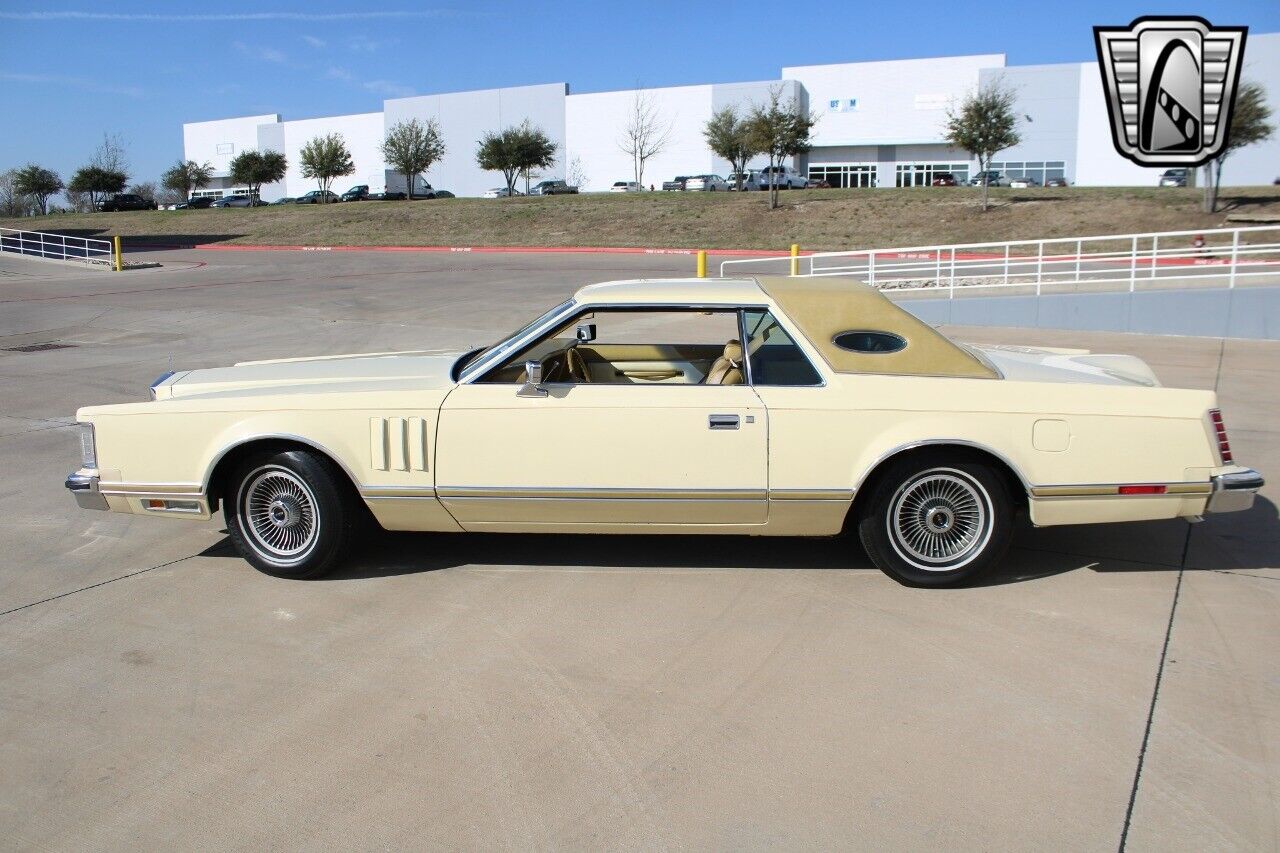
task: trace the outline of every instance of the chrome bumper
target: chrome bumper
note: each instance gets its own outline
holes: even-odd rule
[[[82,474],[77,472],[68,476],[64,484],[66,488],[72,492],[80,508],[98,510],[105,510],[109,509],[106,497],[99,490],[99,477],[92,475]]]
[[[1264,484],[1264,479],[1258,472],[1251,469],[1222,474],[1211,478],[1213,491],[1204,510],[1208,513],[1221,513],[1247,510],[1252,507],[1256,494]]]

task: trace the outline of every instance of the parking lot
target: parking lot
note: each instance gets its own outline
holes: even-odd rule
[[[1236,457],[1271,478],[1253,510],[1192,525],[1173,522],[1020,531],[1006,567],[985,585],[943,592],[904,588],[871,567],[854,540],[380,534],[346,571],[319,582],[261,576],[233,554],[220,521],[198,524],[79,511],[61,484],[77,462],[76,406],[141,399],[158,373],[252,359],[486,344],[593,280],[692,273],[688,256],[167,251],[138,255],[163,267],[115,274],[0,257],[0,788],[0,835],[14,848],[754,848],[1262,850],[1280,843],[1280,343],[1035,330],[949,329],[961,339],[1087,347],[1145,357],[1165,384],[1218,389]],[[43,342],[66,348],[13,352]]]

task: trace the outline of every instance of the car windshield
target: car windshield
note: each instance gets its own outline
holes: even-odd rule
[[[460,373],[487,356],[492,353],[508,351],[513,343],[549,318],[574,305],[573,298],[555,306],[519,328],[512,333],[500,339],[495,343],[467,357],[465,363],[455,368],[455,373]]]

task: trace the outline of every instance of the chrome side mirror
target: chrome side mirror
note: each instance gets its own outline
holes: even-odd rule
[[[530,360],[525,362],[526,382],[518,389],[517,396],[524,397],[547,397],[549,392],[542,385],[542,365],[540,361]]]
[[[576,327],[576,340],[580,343],[589,343],[595,340],[597,333],[596,326],[593,322],[588,324],[581,324]]]

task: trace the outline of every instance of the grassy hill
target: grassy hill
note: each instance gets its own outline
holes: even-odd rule
[[[1143,188],[993,189],[993,210],[981,212],[978,190],[967,188],[790,191],[782,193],[783,207],[770,211],[765,193],[693,193],[593,194],[487,200],[473,199],[403,202],[364,202],[329,205],[63,215],[0,222],[0,226],[71,233],[81,236],[124,235],[127,243],[223,242],[246,245],[638,246],[642,247],[780,249],[797,242],[805,249],[829,250],[1226,227],[1228,214],[1262,214],[1280,218],[1280,186],[1225,191],[1224,210],[1211,216],[1199,212],[1199,190]]]

